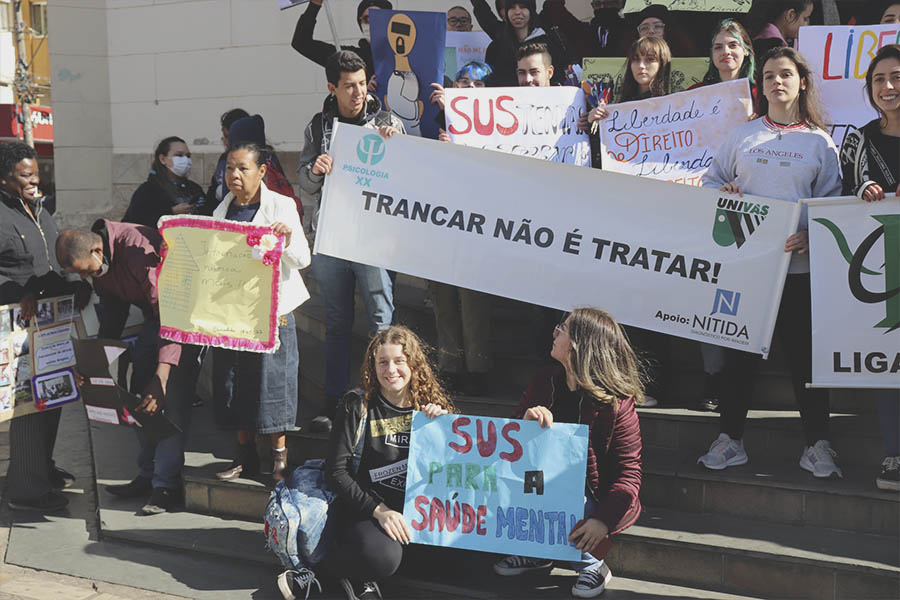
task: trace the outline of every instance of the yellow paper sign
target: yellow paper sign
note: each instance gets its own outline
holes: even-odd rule
[[[624,75],[625,57],[585,57],[583,61],[583,78],[592,83],[599,81],[608,86],[612,85],[613,93],[612,98],[617,101]],[[704,57],[672,58],[671,79],[671,92],[683,91],[695,84],[701,82],[709,67],[709,59]]]
[[[282,238],[270,234],[270,228],[197,216],[171,216],[162,218],[159,226],[166,248],[158,279],[161,337],[184,343],[209,345],[233,349],[261,352],[274,352],[278,345],[277,328],[277,301]]]

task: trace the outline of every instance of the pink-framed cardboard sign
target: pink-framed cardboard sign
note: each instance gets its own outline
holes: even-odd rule
[[[159,230],[164,240],[162,259],[157,271],[161,337],[183,343],[257,352],[272,353],[278,348],[278,295],[283,238],[272,233],[270,227],[200,216],[165,216],[160,219]]]

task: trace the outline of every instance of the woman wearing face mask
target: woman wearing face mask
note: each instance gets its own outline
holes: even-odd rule
[[[837,149],[826,129],[822,108],[810,68],[799,52],[787,47],[772,49],[762,60],[762,90],[756,113],[764,115],[733,130],[717,151],[710,169],[703,177],[703,185],[741,196],[745,193],[792,202],[802,199],[840,195],[842,189]],[[811,377],[811,319],[807,211],[803,206],[798,231],[786,240],[784,249],[791,257],[775,328],[785,351],[805,436],[805,446],[800,459],[800,467],[820,478],[843,476],[833,459],[836,455],[829,442],[829,403],[827,390],[805,388]],[[750,409],[760,355],[726,348],[723,393],[720,404],[720,434],[698,462],[715,471],[744,464],[749,460],[742,441],[747,414]],[[778,156],[778,160],[759,160],[758,156]]]
[[[761,15],[761,25],[754,30],[753,43],[754,52],[757,57],[763,57],[769,50],[782,46],[796,45],[800,27],[809,25],[814,6],[813,0],[769,0],[765,2],[754,3],[753,16]]]
[[[274,480],[280,480],[282,470],[287,466],[286,431],[294,427],[297,413],[299,356],[293,310],[308,299],[309,295],[299,271],[310,264],[311,256],[294,203],[291,199],[271,191],[264,184],[267,157],[265,149],[251,143],[233,144],[226,161],[225,181],[231,191],[213,213],[213,217],[270,227],[273,234],[284,236],[283,251],[280,260],[280,284],[278,292],[278,333],[280,344],[275,353],[262,353],[214,348],[216,396],[225,393],[217,388],[225,379],[218,373],[234,371],[230,405],[238,426],[236,456],[229,468],[216,474],[220,480],[231,480],[243,475],[252,476],[259,472],[259,460],[254,439],[255,434],[268,435],[272,451],[271,460],[266,462],[266,473],[272,473]]]
[[[488,85],[496,87],[503,86],[518,86],[516,71],[516,58],[519,47],[527,43],[545,43],[550,51],[554,68],[553,84],[560,84],[564,80],[567,67],[571,60],[568,49],[568,43],[558,28],[552,28],[548,31],[540,27],[534,0],[506,0],[506,9],[504,26],[500,34],[491,42],[486,51],[485,62],[491,66],[493,72],[487,79]]]
[[[866,77],[866,92],[869,100],[880,116],[858,130],[854,129],[847,134],[840,153],[844,195],[855,195],[868,202],[877,202],[900,194],[900,45],[889,45],[881,48],[870,64]],[[883,437],[884,458],[875,484],[880,489],[900,492],[900,406],[896,390],[881,389],[860,392],[876,399]]]
[[[191,152],[182,138],[172,136],[164,139],[159,143],[154,153],[154,158],[147,181],[140,185],[132,196],[131,201],[122,221],[140,224],[156,228],[159,218],[164,215],[202,213],[205,205],[205,194],[200,185],[188,179],[192,167]]]
[[[337,409],[325,466],[325,481],[337,497],[329,509],[329,522],[334,524],[336,547],[324,558],[321,569],[338,579],[348,599],[382,599],[378,584],[396,571],[405,553],[404,547],[410,543],[410,530],[402,515],[412,412],[417,409],[432,418],[455,411],[452,402],[439,383],[425,353],[425,346],[413,332],[402,326],[392,326],[374,335],[366,350],[361,375],[361,388],[346,394]],[[312,581],[308,577],[294,581],[293,594],[298,597]],[[363,436],[362,455],[357,467],[354,463],[354,451],[359,435]],[[361,424],[364,416],[369,426]]]
[[[621,532],[636,521],[641,511],[639,496],[642,478],[641,454],[642,444],[639,422],[634,403],[643,393],[638,361],[623,330],[607,312],[593,308],[577,308],[555,328],[551,356],[558,364],[538,370],[532,377],[516,414],[517,418],[538,421],[542,427],[551,427],[554,422],[587,424],[589,428],[584,517],[568,535],[582,553],[582,559],[570,565],[579,575],[571,590],[573,597],[592,598],[601,595],[612,576],[603,559],[603,548],[608,536]],[[509,555],[493,565],[497,575],[512,576],[550,568],[554,564],[551,560]]]

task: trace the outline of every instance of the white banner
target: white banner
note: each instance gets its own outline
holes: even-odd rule
[[[473,31],[467,32],[447,31],[445,45],[448,48],[455,48],[455,53],[457,62],[455,70],[453,69],[454,74],[466,64],[473,61],[484,62],[485,58],[486,50],[492,39],[486,33]]]
[[[453,143],[507,153],[590,167],[591,161],[590,145],[587,133],[577,128],[580,115],[586,112],[584,92],[579,88],[568,86],[548,87],[478,88],[446,88],[445,105],[446,129]]]
[[[833,124],[832,136],[839,149],[849,127],[860,128],[878,116],[869,102],[865,88],[865,78],[870,62],[883,45],[900,43],[900,25],[817,26],[800,27],[798,50],[803,54],[816,78],[815,84],[819,86],[820,94]]]
[[[785,239],[796,229],[801,205],[750,196],[726,196],[715,190],[685,186],[535,160],[398,135],[385,141],[368,129],[342,124],[335,126],[331,149],[334,170],[326,177],[314,251],[540,305],[569,310],[578,306],[600,306],[626,324],[767,355],[790,256],[783,251]]]
[[[601,144],[604,158],[602,168],[606,170],[678,183],[700,186],[702,177],[712,163],[716,151],[731,130],[747,121],[753,112],[749,86],[746,78],[664,96],[608,106],[609,116],[599,123]]]
[[[809,225],[813,343],[813,387],[860,388],[900,388],[900,199],[890,193],[884,201],[866,203],[854,197],[819,199],[809,201]]]

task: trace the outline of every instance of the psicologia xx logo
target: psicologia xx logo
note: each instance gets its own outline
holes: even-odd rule
[[[379,163],[385,157],[385,145],[383,140],[378,134],[370,134],[362,138],[359,142],[356,149],[357,155],[361,162],[368,165],[373,166]]]

